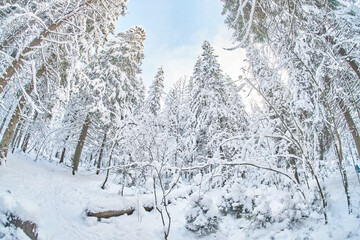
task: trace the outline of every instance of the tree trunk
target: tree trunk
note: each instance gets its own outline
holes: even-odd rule
[[[112,157],[113,151],[117,143],[117,142],[116,140],[111,149],[111,150],[110,154],[108,167],[106,177],[103,184],[101,188],[104,189],[105,189],[105,186],[109,176],[109,172],[110,170]]]
[[[64,159],[66,151],[66,144],[65,142],[64,146],[60,159],[59,163],[63,163],[64,161]],[[68,140],[69,136],[70,135],[68,135],[65,140],[66,142]]]
[[[338,51],[339,54],[343,57],[345,57],[345,59],[349,64],[353,71],[355,72],[359,79],[360,79],[360,70],[358,66],[354,60],[350,57],[347,54],[344,48],[340,48]]]
[[[353,140],[355,144],[358,154],[359,158],[360,156],[360,139],[358,131],[354,122],[351,115],[349,110],[341,98],[337,98],[337,101],[343,113],[349,129],[352,135]],[[344,166],[342,166],[343,171],[344,183],[345,192],[347,199],[348,206],[348,210],[349,214],[352,212],[350,199],[350,195],[348,190],[348,186],[347,173]]]
[[[350,195],[348,187],[348,183],[347,172],[343,162],[344,158],[343,156],[342,143],[340,135],[340,132],[337,126],[335,115],[331,109],[329,104],[325,96],[325,92],[319,89],[325,101],[325,105],[328,110],[330,114],[333,127],[334,134],[336,138],[338,143],[334,143],[334,146],[337,154],[338,160],[338,165],[343,184],[344,189],[347,200],[348,208],[349,215],[352,211],[351,206]],[[331,88],[331,79],[326,75],[324,79],[325,85],[326,83],[327,91]],[[338,101],[343,99],[337,98],[336,97],[335,101]]]
[[[30,124],[27,128],[24,138],[22,142],[21,149],[25,154],[26,151],[28,146],[29,140],[31,136],[29,130],[30,132],[30,126],[31,126]],[[33,118],[31,123],[34,123],[36,120],[38,116],[38,112],[35,111]]]
[[[12,148],[12,152],[13,154],[16,146],[17,140],[18,142],[18,137],[22,136],[20,135],[22,134],[19,134],[21,127],[21,123],[18,123],[16,127],[15,132],[12,138],[12,141],[10,147]]]
[[[298,172],[297,164],[296,159],[295,157],[290,157],[289,159],[289,163],[287,167],[288,168],[290,168],[294,170],[294,176],[296,180],[296,181],[300,186],[300,180]],[[295,156],[297,155],[296,151],[294,147],[289,147],[289,151],[288,149],[289,154]]]
[[[59,163],[63,163],[64,161],[64,159],[66,151],[66,147],[64,147],[61,155]]]
[[[24,153],[26,152],[30,137],[30,133],[26,133],[26,134],[23,140],[21,147],[21,151],[25,152]]]
[[[14,150],[14,149],[18,149],[20,145],[20,143],[23,138],[24,127],[22,124],[21,127],[19,135],[17,138],[17,140],[15,146],[13,148],[13,152]]]
[[[8,115],[8,113],[3,119],[2,123],[0,127],[0,133],[1,133],[7,119]]]
[[[24,107],[25,103],[24,100],[26,100],[22,98],[23,101],[20,101],[19,105],[17,106],[14,114],[13,114],[11,119],[3,135],[0,145],[0,165],[2,165],[6,163],[6,159],[11,141],[14,134],[15,128],[20,118],[21,111]]]
[[[105,132],[102,143],[99,156],[97,165],[97,169],[96,174],[98,175],[100,172],[101,163],[102,159],[103,152],[106,140],[107,134],[107,132]]]
[[[9,147],[14,134],[15,128],[17,125],[20,119],[20,115],[26,104],[25,98],[26,97],[22,96],[18,105],[10,120],[10,121],[3,135],[3,137],[0,144],[0,165],[2,164],[1,159],[5,159],[7,157],[8,149]],[[26,89],[26,94],[30,95],[34,88],[33,84],[29,84]],[[39,75],[41,76],[45,70],[45,67],[43,66],[44,67],[37,72],[37,76]]]
[[[65,22],[75,15],[79,9],[92,3],[97,2],[94,0],[89,0],[78,7],[80,8],[74,9],[72,10],[68,13],[62,18],[57,21],[57,22],[52,24],[40,33],[38,37],[37,37],[25,48],[22,51],[17,60],[16,58],[12,63],[4,72],[5,72],[0,78],[0,95],[8,83],[8,82],[12,77],[16,71],[22,64],[23,62],[26,58],[26,56],[39,46],[42,42],[50,33],[54,31]]]
[[[355,72],[359,79],[360,79],[360,69],[357,64],[356,61],[349,56],[348,55],[345,50],[345,49],[340,47],[338,50],[338,54],[339,52],[340,56],[345,57],[345,59],[348,63],[354,72]],[[333,46],[337,44],[336,43],[334,39],[332,37],[329,36],[327,37],[324,38]]]
[[[337,98],[337,102],[343,113],[347,124],[350,131],[356,147],[358,154],[359,158],[360,156],[360,137],[358,131],[351,115],[349,110],[342,99],[341,98]]]
[[[4,118],[0,127],[0,135],[2,131],[8,117],[10,113],[11,108],[12,110],[13,105],[14,104],[12,104],[9,109],[9,110]]]
[[[0,145],[0,165],[2,165],[2,161],[1,159],[6,159],[8,151],[12,138],[13,137],[15,128],[18,123],[20,119],[20,115],[26,104],[25,98],[23,94],[20,100],[18,106],[17,106],[15,111],[12,116],[10,121],[3,135]],[[46,69],[45,64],[37,71],[36,76],[36,78],[40,78],[42,76]],[[34,87],[33,83],[29,83],[26,88],[25,91],[27,95],[31,94],[34,88]],[[49,63],[53,61],[56,55],[52,54],[52,56],[49,62]],[[0,95],[2,91],[0,87]]]
[[[90,114],[88,113],[86,117],[85,122],[83,125],[82,129],[77,145],[74,156],[73,161],[73,169],[72,174],[75,175],[75,173],[78,169],[80,159],[84,144],[87,134],[88,129],[90,125]]]

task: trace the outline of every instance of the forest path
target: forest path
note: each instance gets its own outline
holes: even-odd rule
[[[37,222],[39,229],[39,239],[78,239],[143,239],[144,232],[137,221],[137,216],[123,216],[119,218],[111,219],[98,223],[96,218],[89,218],[84,215],[84,211],[89,201],[94,201],[99,202],[120,199],[118,194],[102,190],[100,187],[104,177],[103,175],[95,175],[95,173],[83,172],[78,172],[77,175],[73,176],[70,169],[64,166],[44,161],[35,162],[27,156],[16,154],[9,157],[6,168],[0,168],[0,193],[11,191],[10,196],[17,201],[26,205],[36,205],[39,209],[30,211],[37,216]],[[124,224],[124,220],[134,223],[131,229],[136,231],[129,234],[129,228],[126,228],[127,224]]]

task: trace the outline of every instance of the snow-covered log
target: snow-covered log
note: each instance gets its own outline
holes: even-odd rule
[[[37,227],[36,223],[33,222],[28,220],[24,220],[19,217],[15,215],[10,213],[7,217],[7,221],[9,221],[4,225],[7,227],[11,226],[11,225],[16,227],[17,228],[21,228],[26,235],[31,239],[33,240],[37,240],[38,238]]]
[[[129,208],[131,209],[117,210],[111,210],[100,212],[93,212],[89,210],[86,210],[86,214],[88,217],[107,218],[120,216],[125,214],[130,215],[135,211],[135,208]],[[143,206],[144,210],[148,212],[152,211],[155,208],[152,206]]]
[[[10,190],[5,191],[7,192],[0,192],[0,224],[6,227],[13,227],[22,229],[25,234],[32,240],[38,239],[37,226],[36,222],[39,222],[39,215],[40,209],[38,205],[34,202],[30,200],[26,199],[18,199],[13,196]]]
[[[133,208],[129,208],[131,209],[119,210],[113,210],[101,212],[94,212],[88,211],[86,212],[87,216],[92,217],[103,218],[107,218],[120,216],[125,214],[130,215],[136,210]]]

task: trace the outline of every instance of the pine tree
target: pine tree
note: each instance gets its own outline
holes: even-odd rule
[[[157,116],[161,108],[161,99],[163,94],[164,84],[164,72],[162,67],[161,66],[158,70],[153,82],[149,90],[148,96],[146,101],[146,105],[147,111],[152,114],[152,115]]]
[[[192,115],[190,118],[189,129],[188,128],[189,134],[195,136],[193,148],[197,152],[193,154],[197,162],[206,162],[217,154],[219,154],[219,145],[222,140],[227,137],[227,123],[229,119],[229,97],[226,91],[226,84],[225,77],[223,74],[213,49],[209,42],[205,41],[202,46],[203,52],[199,58],[194,68],[194,73],[192,77],[193,81],[193,85],[191,93],[190,107]],[[189,133],[193,130],[193,134]]]

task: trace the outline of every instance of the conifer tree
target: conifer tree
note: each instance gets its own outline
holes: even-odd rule
[[[213,47],[205,40],[202,46],[203,52],[196,63],[194,69],[194,73],[192,77],[193,81],[193,85],[191,93],[190,105],[191,113],[190,121],[188,130],[190,135],[194,136],[193,143],[193,147],[196,152],[194,155],[197,162],[207,162],[206,159],[213,158],[215,154],[219,154],[219,144],[226,136],[228,131],[229,113],[229,96],[227,92],[225,77],[216,58]]]
[[[157,116],[161,108],[161,99],[163,94],[164,84],[164,72],[162,67],[161,66],[158,70],[153,82],[151,86],[150,87],[146,102],[146,106],[147,110],[150,113],[154,116]]]

